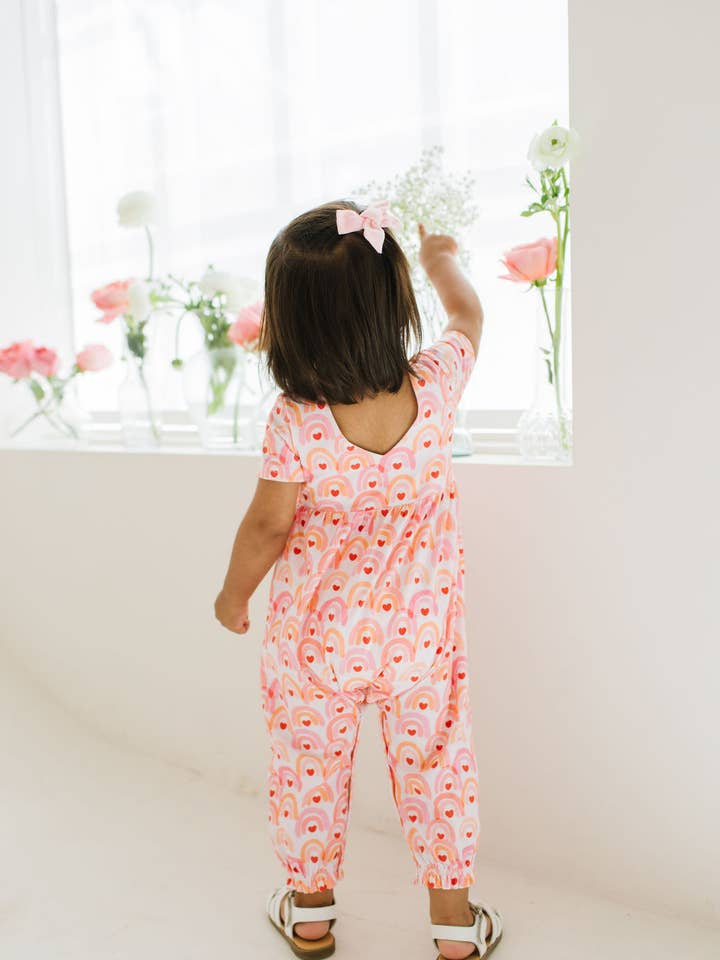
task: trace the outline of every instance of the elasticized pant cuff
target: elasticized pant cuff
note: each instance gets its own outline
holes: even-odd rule
[[[337,860],[329,862],[304,862],[296,860],[286,861],[281,862],[286,872],[286,887],[302,893],[313,893],[333,889],[344,876],[342,865],[338,864]]]
[[[473,869],[461,861],[440,862],[428,860],[416,864],[416,869],[413,884],[417,886],[424,886],[429,888],[450,889],[459,889],[471,886],[476,881]]]

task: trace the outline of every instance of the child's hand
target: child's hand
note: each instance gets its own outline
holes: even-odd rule
[[[217,596],[214,607],[216,619],[227,629],[238,634],[246,634],[250,625],[247,601],[239,600],[235,597],[230,596],[222,590]]]
[[[431,268],[432,264],[436,257],[446,254],[453,256],[457,256],[458,252],[458,245],[455,239],[449,235],[435,234],[428,234],[422,224],[418,224],[418,229],[420,240],[419,261],[422,267],[428,272]]]

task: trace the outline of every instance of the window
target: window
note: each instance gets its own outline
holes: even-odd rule
[[[533,239],[549,226],[518,216],[527,202],[525,155],[530,136],[553,119],[567,119],[567,1],[503,0],[396,0],[268,0],[254,3],[231,0],[56,0],[57,38],[74,338],[76,343],[103,338],[119,352],[119,331],[97,326],[89,292],[105,282],[143,272],[145,261],[142,234],[117,228],[114,205],[123,191],[150,188],[159,199],[161,217],[156,233],[159,267],[195,276],[207,263],[261,280],[266,249],[276,230],[296,213],[324,200],[347,195],[361,182],[389,179],[416,161],[424,147],[443,144],[447,169],[475,173],[480,217],[468,238],[473,258],[472,275],[486,307],[487,323],[477,367],[465,396],[466,406],[478,411],[518,411],[530,401],[534,355],[535,299],[499,279],[499,256],[507,246]],[[84,384],[96,409],[113,408],[116,387],[110,374]]]

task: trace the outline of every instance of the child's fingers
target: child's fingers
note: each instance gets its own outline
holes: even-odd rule
[[[418,229],[421,240],[424,240],[426,235],[426,231],[424,225],[421,223],[418,224]]]

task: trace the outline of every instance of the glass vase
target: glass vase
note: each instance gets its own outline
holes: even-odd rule
[[[28,389],[26,382],[14,385],[12,399],[18,401],[11,405],[9,414],[4,420],[4,433],[8,441],[17,446],[42,447],[73,447],[87,443],[87,427],[91,419],[78,400],[76,380],[70,380],[64,383],[43,381],[42,385],[36,384],[33,389]]]
[[[142,358],[129,351],[125,355],[126,373],[118,392],[118,403],[123,444],[130,449],[144,449],[158,447],[161,438],[160,419],[156,409],[153,387],[146,355]]]
[[[245,441],[244,450],[259,452],[262,446],[267,418],[278,389],[263,363],[262,354],[256,351],[245,351],[246,373],[240,399],[240,413]]]
[[[268,390],[260,371],[257,354],[234,345],[200,350],[183,365],[183,389],[190,416],[198,431],[201,443],[205,448],[254,450],[258,444],[256,423],[258,408]]]
[[[570,290],[566,287],[558,288],[549,285],[539,289],[536,316],[536,329],[534,393],[531,405],[522,415],[518,423],[518,442],[523,457],[530,461],[540,462],[569,463],[572,457],[572,410],[570,348],[571,337],[570,318]]]
[[[456,407],[453,433],[452,448],[452,456],[470,456],[474,453],[474,449],[472,437],[467,425],[467,419],[468,411],[464,407],[461,400],[460,404]]]

